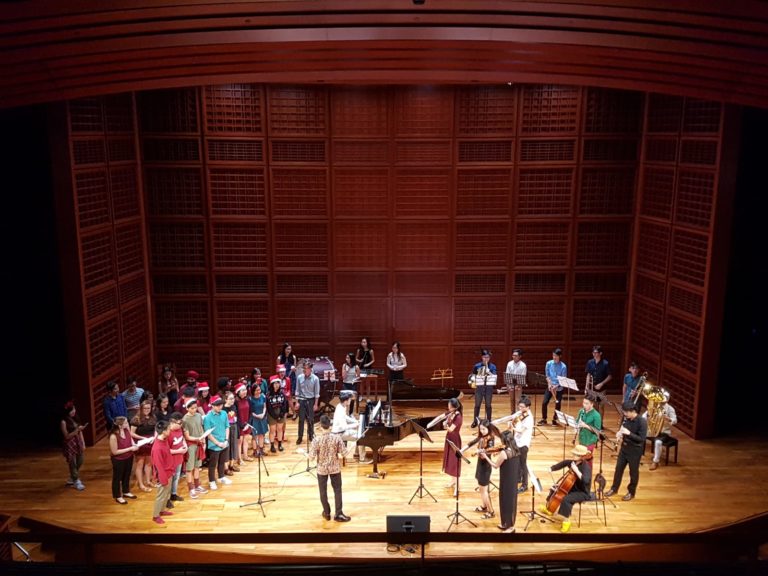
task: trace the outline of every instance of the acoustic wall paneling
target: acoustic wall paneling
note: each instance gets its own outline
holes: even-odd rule
[[[71,385],[83,419],[92,423],[85,431],[87,442],[92,443],[106,433],[102,407],[106,381],[116,379],[124,389],[127,377],[136,376],[141,386],[153,389],[156,376],[154,366],[153,326],[149,303],[145,223],[133,94],[120,95],[72,101],[54,111],[53,149],[54,169],[58,183],[57,204],[62,272],[70,351]]]
[[[640,361],[652,382],[668,389],[682,429],[698,438],[713,434],[715,381],[717,370],[717,355],[705,347],[705,341],[719,342],[725,270],[722,257],[713,257],[726,246],[732,188],[728,177],[732,162],[721,159],[726,134],[725,107],[717,103],[651,94],[646,105],[637,217],[637,229],[634,245],[634,267],[628,337],[629,354]]]
[[[541,370],[553,346],[563,346],[576,374],[581,374],[592,343],[603,343],[615,364],[623,365],[623,345],[642,94],[557,86],[397,87],[231,86],[140,93],[138,97],[148,217],[151,270],[159,361],[174,361],[179,369],[195,368],[207,378],[244,373],[255,363],[268,372],[282,340],[290,340],[298,355],[331,355],[338,365],[364,334],[373,340],[382,366],[391,340],[400,339],[411,363],[407,374],[425,383],[435,368],[451,367],[461,374],[476,361],[480,345],[493,348],[496,362],[504,366],[513,347],[538,350],[532,369]]]

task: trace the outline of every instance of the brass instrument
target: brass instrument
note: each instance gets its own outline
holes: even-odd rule
[[[647,373],[644,372],[638,385],[640,392],[648,401],[647,412],[646,414],[648,426],[647,436],[651,437],[655,437],[661,434],[663,429],[665,416],[665,407],[668,402],[670,397],[670,393],[662,387],[647,382]]]

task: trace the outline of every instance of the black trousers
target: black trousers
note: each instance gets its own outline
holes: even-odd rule
[[[477,422],[479,417],[480,407],[483,401],[485,401],[485,407],[486,419],[491,420],[492,418],[492,400],[495,386],[478,385],[475,390],[474,413],[474,421]]]
[[[542,419],[546,421],[548,412],[548,405],[550,401],[554,396],[548,387],[544,395],[542,405]],[[556,399],[555,406],[556,411],[561,409],[561,404],[564,391],[564,388],[559,389],[561,390],[556,391],[555,396]]]
[[[217,450],[208,449],[208,478],[210,483],[216,481],[216,471],[218,473],[219,480],[225,476],[225,466],[228,456],[228,449],[221,450],[215,451]]]
[[[299,415],[298,436],[298,440],[303,440],[305,423],[307,423],[307,427],[308,437],[310,441],[314,438],[314,399],[299,399]]]
[[[568,518],[571,516],[573,506],[578,502],[582,502],[590,500],[590,495],[584,492],[578,491],[573,491],[566,495],[561,502],[559,512],[563,517]]]
[[[622,447],[618,455],[613,481],[611,489],[615,491],[619,490],[625,468],[629,465],[630,478],[630,482],[628,486],[628,493],[635,495],[639,479],[639,467],[642,454],[642,447]]]
[[[529,450],[529,446],[523,446],[519,448],[520,470],[519,474],[521,486],[527,488],[528,484],[527,456]]]
[[[330,479],[334,494],[335,511],[334,515],[337,516],[343,513],[342,492],[342,485],[341,472],[329,475],[317,474],[319,492],[324,514],[330,514],[330,506],[327,491],[327,483],[330,476]]]
[[[128,459],[118,460],[113,458],[112,461],[113,470],[112,481],[112,494],[113,498],[118,498],[126,493],[130,493],[130,484],[131,472],[134,459],[132,454]]]

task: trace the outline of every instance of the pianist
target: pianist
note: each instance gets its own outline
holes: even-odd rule
[[[356,442],[361,432],[358,420],[347,414],[349,406],[354,397],[354,392],[350,390],[342,390],[339,394],[339,402],[335,408],[331,431],[335,434],[341,435],[341,439],[345,442]],[[365,446],[357,446],[358,458],[360,463],[365,463]]]

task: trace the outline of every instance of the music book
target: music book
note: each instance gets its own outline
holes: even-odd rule
[[[150,443],[154,442],[155,438],[154,436],[150,437],[144,438],[143,439],[136,442],[136,446],[141,447]]]
[[[558,376],[558,382],[560,386],[564,388],[568,388],[578,392],[578,386],[575,380],[573,379],[561,376]]]
[[[203,433],[200,438],[201,440],[206,438],[213,432],[214,428],[210,428]]]

